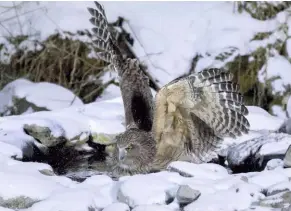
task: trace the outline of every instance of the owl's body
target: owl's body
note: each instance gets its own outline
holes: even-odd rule
[[[97,10],[89,8],[89,11],[93,17],[89,20],[96,26],[95,31],[98,38],[97,46],[105,52],[100,53],[100,58],[110,63],[110,66],[117,71],[120,79],[120,87],[124,104],[126,121],[127,126],[126,131],[116,137],[117,145],[114,157],[118,168],[125,170],[131,173],[147,172],[153,169],[156,170],[163,169],[172,161],[184,159],[197,163],[203,162],[207,160],[207,156],[213,152],[219,145],[222,141],[223,137],[236,137],[248,132],[249,124],[245,116],[248,112],[247,108],[243,105],[243,99],[239,91],[238,85],[232,82],[232,74],[223,70],[215,68],[209,69],[192,75],[177,79],[169,83],[160,89],[157,94],[154,102],[151,93],[148,79],[143,73],[137,60],[131,59],[124,59],[109,32],[106,17],[103,8],[99,3],[96,2]]]

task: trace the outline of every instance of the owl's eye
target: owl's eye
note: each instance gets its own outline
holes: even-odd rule
[[[125,148],[127,151],[128,151],[132,149],[132,145],[130,145]]]

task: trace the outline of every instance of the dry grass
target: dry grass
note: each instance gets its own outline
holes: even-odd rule
[[[104,84],[98,79],[104,72],[104,68],[105,64],[98,59],[87,57],[91,51],[97,51],[94,47],[92,43],[75,40],[72,37],[76,35],[65,31],[65,38],[58,33],[52,35],[42,42],[34,41],[36,46],[41,48],[27,51],[20,48],[12,55],[9,64],[6,65],[2,64],[2,68],[0,71],[2,86],[13,79],[24,77],[36,82],[44,81],[58,84],[71,90],[85,102],[90,102],[94,101],[104,88]],[[13,38],[11,42],[17,42],[18,46],[28,38],[25,36],[17,39]],[[78,32],[78,36],[91,36],[89,32]]]

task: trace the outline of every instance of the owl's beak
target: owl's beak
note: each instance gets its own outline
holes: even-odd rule
[[[118,157],[121,162],[125,157],[126,153],[125,149],[121,148],[119,148],[119,156]]]

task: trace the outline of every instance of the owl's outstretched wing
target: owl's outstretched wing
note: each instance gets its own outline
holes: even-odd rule
[[[149,80],[142,71],[141,66],[138,60],[129,58],[124,59],[122,54],[117,44],[116,38],[109,27],[105,12],[103,6],[97,2],[95,2],[96,8],[87,8],[91,15],[90,22],[95,26],[92,30],[97,38],[93,41],[100,50],[100,51],[97,55],[100,59],[108,63],[109,63],[109,68],[115,70],[119,76],[119,85],[120,87],[124,105],[126,125],[127,129],[132,128],[138,128],[145,131],[151,131],[153,119],[153,97],[149,85]]]
[[[173,148],[172,157],[175,153],[179,156],[187,154],[196,159],[203,161],[206,156],[217,148],[223,137],[236,137],[248,132],[249,124],[245,116],[248,112],[247,108],[243,105],[243,98],[239,91],[239,86],[232,82],[233,75],[221,69],[212,68],[186,77],[175,80],[164,86],[156,95],[156,111],[154,119],[154,133],[157,144],[158,153],[158,157],[163,157],[163,154],[169,152],[169,148]]]

